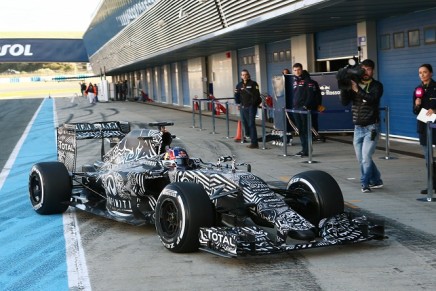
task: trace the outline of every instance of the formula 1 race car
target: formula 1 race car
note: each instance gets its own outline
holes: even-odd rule
[[[226,257],[280,253],[294,250],[353,243],[384,238],[384,225],[364,217],[344,212],[344,202],[341,190],[335,179],[326,172],[314,170],[300,173],[292,177],[285,187],[274,187],[251,173],[251,165],[238,162],[231,156],[218,157],[217,162],[207,163],[198,158],[190,157],[185,149],[171,146],[173,136],[165,128],[173,123],[165,122],[149,123],[150,129],[131,129],[127,122],[106,122],[64,124],[57,129],[58,161],[36,163],[31,169],[29,179],[30,200],[35,211],[40,214],[64,213],[70,206],[101,216],[135,225],[154,224],[163,245],[171,251],[181,253],[202,250]],[[101,140],[101,159],[92,164],[84,165],[80,171],[76,171],[77,149],[77,140],[96,139]],[[112,147],[105,153],[104,145],[109,138]]]

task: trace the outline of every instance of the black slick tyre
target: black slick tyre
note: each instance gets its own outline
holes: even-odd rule
[[[57,214],[65,212],[68,209],[70,200],[72,195],[72,182],[68,171],[63,163],[59,162],[44,162],[33,165],[29,175],[29,195],[32,206],[35,211],[40,214]]]
[[[158,198],[156,206],[156,215],[155,224],[157,232],[163,245],[170,251],[178,253],[185,253],[197,251],[199,246],[199,231],[200,227],[209,227],[213,225],[214,218],[213,205],[202,185],[193,183],[178,182],[167,185],[163,190]]]
[[[333,216],[344,212],[344,201],[341,189],[335,179],[329,174],[323,171],[316,170],[312,170],[297,174],[290,179],[287,186],[293,201],[291,207],[297,212],[313,224],[318,225],[319,221],[324,218]]]

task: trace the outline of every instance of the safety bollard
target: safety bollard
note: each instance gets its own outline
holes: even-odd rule
[[[215,127],[215,119],[216,109],[215,105],[216,107],[215,100],[213,99],[209,102],[211,102],[212,108],[212,130],[211,134],[216,134]]]
[[[193,99],[192,104],[192,128],[195,128],[195,111],[194,104],[195,106],[195,102]]]
[[[390,135],[390,116],[389,107],[387,106],[381,109],[384,109],[385,111],[385,126],[386,130],[385,149],[385,155],[384,157],[380,157],[380,159],[384,159],[388,160],[393,159],[397,159],[393,157],[390,157],[390,139],[389,141]]]
[[[427,122],[426,132],[427,136],[426,144],[427,144],[426,148],[427,152],[426,153],[428,158],[427,159],[427,197],[425,198],[418,198],[417,200],[423,201],[426,202],[432,202],[436,201],[436,200],[433,196],[433,177],[434,173],[433,166],[433,156],[432,135],[432,122]]]
[[[202,128],[202,106],[200,105],[202,105],[200,102],[199,111],[199,129],[201,132]]]
[[[229,101],[225,102],[226,114],[226,123],[227,135],[226,137],[227,139],[230,138],[230,134],[229,121],[229,106],[228,102]]]
[[[245,130],[242,120],[243,120],[242,115],[243,117],[242,110],[242,106],[240,106],[240,112],[241,128],[242,133],[241,135],[241,139],[240,143],[244,143],[245,141],[245,137],[247,133],[246,134]]]
[[[263,99],[262,102],[261,107],[262,115],[262,119],[261,123],[262,129],[262,149],[266,149],[266,128],[265,130],[266,122],[266,113],[264,109],[265,105]]]
[[[286,109],[287,108],[283,107],[283,136],[282,134],[283,142],[283,156],[288,156],[287,151],[287,122],[286,113]]]
[[[312,129],[311,131],[312,127],[311,111],[309,110],[308,109],[306,114],[307,116],[307,128],[308,146],[308,158],[307,163],[314,163],[314,161],[312,159],[313,146]]]

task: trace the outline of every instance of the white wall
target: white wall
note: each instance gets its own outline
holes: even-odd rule
[[[193,96],[197,95],[200,98],[205,98],[204,92],[207,92],[207,84],[205,68],[205,60],[202,56],[201,58],[197,58],[188,60],[188,74],[189,82],[190,102],[192,102]]]
[[[292,74],[292,65],[296,63],[300,63],[303,65],[303,69],[307,70],[312,73],[315,69],[315,61],[314,42],[314,38],[313,34],[305,34],[302,35],[291,37],[291,44],[292,64],[290,69]]]
[[[234,87],[237,85],[234,83],[234,79],[232,67],[232,58],[227,56],[225,52],[209,56],[209,72],[208,74],[209,78],[209,82],[213,83],[214,96],[217,98],[222,98],[233,97]]]
[[[163,72],[164,78],[164,79],[160,81],[164,83],[162,84],[160,85],[163,86],[164,86],[164,92],[166,99],[165,103],[172,104],[172,96],[170,88],[171,84],[170,83],[170,77],[171,79],[170,72],[170,66],[171,65],[167,64],[161,67],[161,77]],[[161,98],[163,97],[162,95]]]

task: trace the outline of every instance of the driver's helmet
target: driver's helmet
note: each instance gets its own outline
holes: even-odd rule
[[[186,150],[180,147],[173,147],[175,148],[168,149],[164,157],[165,160],[171,160],[175,161],[176,165],[181,168],[186,168],[190,167],[189,156]]]

